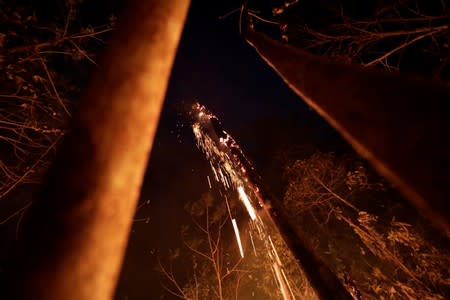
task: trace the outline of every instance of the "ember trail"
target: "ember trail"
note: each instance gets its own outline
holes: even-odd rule
[[[253,167],[233,137],[224,130],[218,118],[199,103],[195,103],[189,112],[192,122],[192,128],[198,148],[203,152],[210,165],[212,172],[211,176],[207,175],[207,181],[210,189],[218,188],[228,209],[229,219],[235,233],[238,251],[243,259],[250,259],[255,256],[263,256],[264,264],[269,265],[273,278],[273,285],[279,289],[279,296],[286,300],[305,298],[306,293],[309,299],[313,299],[317,296],[308,289],[308,293],[301,287],[293,283],[292,277],[305,277],[298,266],[289,266],[290,269],[296,269],[299,274],[293,274],[286,271],[287,266],[278,253],[284,253],[287,249],[279,232],[275,226],[267,210],[267,206],[261,196],[258,186],[260,180]],[[229,205],[229,198],[237,195],[248,218],[240,223],[248,222],[247,232],[243,234],[239,232],[237,214],[233,215]],[[252,248],[246,254],[242,245],[241,237],[248,237]],[[279,243],[274,243],[274,239],[281,242],[283,249],[279,250]]]

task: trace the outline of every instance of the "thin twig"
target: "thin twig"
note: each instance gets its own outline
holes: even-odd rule
[[[5,224],[12,219],[27,209],[32,203],[33,202],[30,202],[28,203],[16,211],[5,219],[0,222],[0,225],[4,225]]]
[[[342,202],[348,206],[352,208],[357,211],[359,210],[353,205],[349,202],[337,194],[323,183],[318,177],[311,173],[311,176],[324,188],[335,197]]]
[[[211,257],[196,249],[190,245],[186,242],[185,244],[188,249],[204,258],[208,260],[208,261],[212,261],[215,260]]]
[[[30,174],[43,159],[56,145],[61,137],[62,136],[58,136],[55,140],[46,150],[35,162],[25,173],[12,184],[11,185],[7,190],[0,195],[0,199],[4,197],[12,190]]]
[[[161,283],[164,289],[173,295],[178,297],[182,299],[188,299],[182,288],[176,280],[171,267],[170,266],[170,271],[167,271],[165,267],[162,264],[159,258],[157,259],[159,267],[161,271],[164,275],[175,287],[178,291],[178,293],[167,287],[162,283]]]
[[[70,4],[70,6],[68,14],[65,25],[63,35],[64,38],[66,36],[69,25],[72,12],[73,8],[73,4]]]
[[[93,64],[97,66],[97,63],[85,52],[87,51],[82,50],[76,43],[71,40],[68,41],[78,50],[78,52],[86,58]]]
[[[44,69],[50,82],[56,97],[58,101],[65,111],[70,118],[71,116],[71,114],[70,113],[63,102],[63,101],[60,97],[53,80],[45,62],[43,58],[41,56],[40,58],[41,62]]]
[[[248,14],[251,16],[255,17],[257,19],[266,23],[277,25],[279,25],[279,23],[277,22],[268,20],[257,15],[249,11]]]
[[[242,8],[240,7],[238,8],[237,8],[223,15],[218,17],[219,21],[220,20],[224,19],[233,14],[237,12],[241,11]],[[248,11],[256,14],[257,13],[261,13],[258,11],[252,10],[248,10]]]
[[[29,206],[31,206],[32,202],[31,200],[25,207],[22,211],[17,222],[16,226],[15,235],[16,241],[18,241],[19,237],[19,230],[21,223],[22,220],[25,214],[25,213]]]
[[[89,37],[94,38],[98,35],[114,30],[116,30],[113,28],[108,28],[103,30],[95,32],[94,32],[87,34],[82,34],[70,36],[66,39],[77,39]]]
[[[241,10],[240,6],[239,8],[237,8],[229,12],[224,15],[218,17],[219,20],[225,19],[227,17]]]
[[[370,62],[365,64],[364,66],[370,66],[380,62],[386,59],[394,53],[424,38],[449,28],[448,24],[447,26],[442,26],[442,28],[419,36],[413,39],[408,42],[404,43],[401,45],[388,52],[382,56]]]

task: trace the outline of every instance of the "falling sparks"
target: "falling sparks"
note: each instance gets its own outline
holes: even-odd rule
[[[288,279],[287,278],[285,273],[283,269],[281,269],[281,273],[285,282],[286,282],[288,288],[291,296],[293,300],[295,300],[295,296],[294,295]]]
[[[249,214],[250,218],[254,221],[256,218],[255,210],[254,209],[250,202],[250,201],[242,186],[239,186],[238,189],[239,194],[240,198],[243,202]]]
[[[275,255],[276,260],[278,264],[279,265],[281,266],[282,264],[277,252],[272,241],[271,237],[269,235],[268,238],[270,242],[272,250]]]
[[[207,176],[207,178],[208,184],[210,189],[212,189],[211,181],[210,180],[209,176]]]
[[[232,223],[236,237],[236,239],[238,243],[238,245],[242,259],[244,256],[244,254],[242,244],[241,242],[239,230],[237,224],[236,219],[233,218],[232,221]]]
[[[290,294],[286,286],[285,282],[282,277],[280,269],[281,268],[277,265],[279,264],[274,263],[273,266],[280,288],[284,300],[291,300]]]
[[[239,198],[249,217],[249,223],[248,230],[254,256],[262,255],[272,270],[274,277],[274,282],[279,288],[281,294],[285,300],[291,300],[295,299],[290,283],[283,269],[283,265],[272,239],[260,214],[266,212],[263,200],[254,179],[256,175],[252,166],[235,140],[225,131],[221,128],[221,124],[217,117],[210,112],[202,105],[195,103],[190,114],[192,118],[192,128],[196,141],[197,146],[205,155],[209,163],[220,194],[224,199],[231,222],[233,227],[241,258],[244,258],[244,249],[236,219],[232,214],[227,196]],[[212,189],[211,178],[207,176],[209,188]],[[254,237],[260,241],[255,244]],[[271,217],[267,213],[265,218]]]
[[[250,230],[249,233],[249,234],[252,246],[254,253],[255,256],[257,256],[257,254],[255,246],[251,232]]]
[[[245,156],[237,143],[227,132],[222,129],[218,118],[201,105],[197,103],[193,105],[191,114],[194,118],[192,128],[198,148],[204,153],[210,164],[216,180],[222,183],[225,189],[236,188],[249,181],[248,174],[253,172],[253,168]]]

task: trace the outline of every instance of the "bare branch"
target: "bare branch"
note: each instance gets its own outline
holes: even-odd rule
[[[49,82],[50,82],[53,89],[53,91],[58,101],[63,108],[64,110],[70,118],[71,115],[64,103],[62,99],[60,97],[53,80],[51,75],[43,58],[41,56],[40,58],[41,62],[44,70],[47,75]]]
[[[390,56],[398,51],[403,49],[408,46],[424,38],[432,35],[438,32],[443,31],[448,29],[449,27],[447,24],[446,26],[442,26],[439,28],[435,30],[419,36],[399,46],[388,52],[379,58],[372,61],[364,65],[366,66],[370,66],[380,62],[386,59]]]

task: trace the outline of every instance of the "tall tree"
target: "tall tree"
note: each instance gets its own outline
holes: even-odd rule
[[[173,62],[190,1],[173,1],[133,1],[121,19],[120,26],[91,82],[85,90],[72,120],[70,133],[65,137],[42,191],[30,210],[21,234],[20,247],[12,270],[15,274],[15,297],[21,299],[111,299],[118,277],[149,154],[151,150]]]

